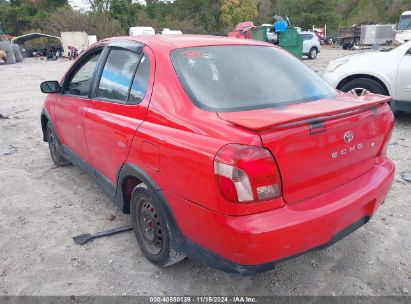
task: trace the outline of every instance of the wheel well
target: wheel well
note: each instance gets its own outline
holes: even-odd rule
[[[42,114],[41,117],[41,124],[43,135],[43,141],[46,142],[47,142],[47,125],[49,120],[48,119],[46,115]]]
[[[356,79],[363,78],[373,80],[380,84],[384,89],[388,96],[389,94],[389,92],[386,86],[381,80],[376,77],[370,75],[364,74],[357,74],[355,75],[351,75],[347,77],[340,82],[337,87],[338,90],[341,90],[342,87],[349,82]]]
[[[122,190],[123,208],[123,212],[126,213],[130,213],[130,205],[131,195],[133,191],[136,186],[142,183],[142,181],[136,177],[134,176],[128,176],[123,180],[122,185]]]

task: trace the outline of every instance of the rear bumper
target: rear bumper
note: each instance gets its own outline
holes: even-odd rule
[[[185,201],[170,194],[164,193],[170,205],[176,221],[183,238],[177,244],[180,250],[190,257],[194,259],[224,271],[245,274],[251,274],[271,269],[276,261],[283,260],[310,250],[324,247],[334,243],[367,222],[384,200],[392,184],[394,173],[394,165],[390,160],[386,160],[365,174],[338,188],[300,203],[261,213],[244,216],[226,216],[218,214],[192,203]]]

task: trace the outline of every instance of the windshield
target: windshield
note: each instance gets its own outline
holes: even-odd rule
[[[411,15],[405,15],[401,16],[398,27],[399,29],[400,30],[404,30],[411,29]]]
[[[171,53],[171,59],[176,72],[187,94],[196,105],[203,109],[216,112],[227,111],[237,111],[275,107],[279,107],[291,104],[308,102],[334,96],[338,93],[320,77],[295,58],[274,47],[262,46],[211,46],[176,50]]]

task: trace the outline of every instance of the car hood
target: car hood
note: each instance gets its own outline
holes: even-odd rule
[[[382,55],[386,54],[386,52],[366,52],[362,53],[358,53],[342,57],[335,60],[333,61],[342,61],[347,60],[351,61],[355,60],[359,60],[363,61],[366,57],[366,61],[367,60],[379,59]]]

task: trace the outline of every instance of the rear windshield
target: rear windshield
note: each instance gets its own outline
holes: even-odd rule
[[[295,58],[273,47],[263,46],[208,46],[173,50],[171,54],[171,61],[184,89],[194,104],[207,111],[222,112],[279,107],[291,104],[308,102],[334,96],[338,93],[320,77]]]

